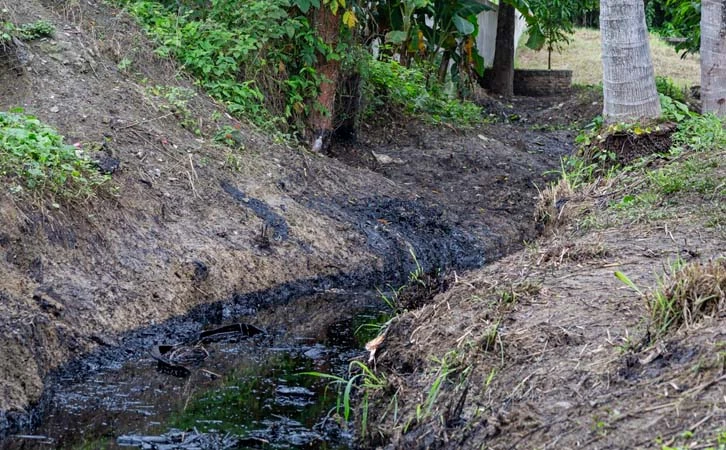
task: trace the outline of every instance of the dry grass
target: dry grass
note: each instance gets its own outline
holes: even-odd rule
[[[565,210],[564,205],[574,196],[574,191],[567,177],[563,177],[556,183],[551,185],[539,192],[538,200],[535,209],[534,215],[536,223],[544,225],[546,227],[555,227],[558,223],[562,223]]]
[[[602,79],[600,34],[598,30],[581,28],[577,30],[569,46],[560,54],[552,54],[553,69],[573,69],[573,82],[583,84],[598,84]],[[675,50],[656,35],[651,34],[650,45],[656,75],[670,77],[678,86],[691,86],[700,84],[700,57],[692,55],[683,60]],[[547,54],[545,50],[536,52],[522,46],[518,50],[516,65],[518,68],[539,69],[547,69]]]
[[[610,255],[610,252],[602,242],[572,242],[568,239],[566,242],[552,245],[547,247],[546,251],[542,252],[537,259],[537,266],[544,264],[548,264],[557,267],[567,262],[571,262],[580,263],[595,260],[600,260]]]
[[[683,326],[691,327],[703,317],[712,316],[717,316],[726,309],[726,260],[722,259],[704,263],[698,262],[690,264],[668,275],[659,289],[649,295],[649,305],[656,330],[660,333]]]

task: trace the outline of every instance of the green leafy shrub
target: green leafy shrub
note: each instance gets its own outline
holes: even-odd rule
[[[51,23],[45,20],[38,20],[38,21],[21,25],[17,29],[19,37],[25,40],[30,40],[53,36],[55,32],[55,26]]]
[[[716,116],[710,114],[701,116],[693,114],[689,119],[679,123],[677,130],[672,137],[674,148],[678,150],[690,149],[696,151],[703,151],[726,147],[726,132],[723,120]]]
[[[23,24],[19,26],[10,21],[0,17],[0,46],[4,47],[12,43],[13,38],[15,38],[27,41],[47,37],[52,37],[55,32],[55,26],[46,20],[39,20],[35,22]]]
[[[16,28],[13,23],[6,21],[0,21],[0,45],[4,47],[9,43],[10,43],[16,30]]]
[[[661,115],[662,119],[663,119],[680,123],[694,115],[690,110],[687,105],[667,95],[660,93]]]
[[[93,195],[95,188],[107,181],[108,177],[100,174],[89,159],[80,154],[80,150],[73,146],[65,144],[62,136],[34,116],[23,114],[22,110],[17,109],[10,112],[0,112],[0,177],[11,180],[11,191],[20,192],[26,189],[38,191],[46,191],[66,197],[87,197]]]
[[[436,64],[423,58],[417,67],[405,69],[392,61],[374,61],[366,49],[348,44],[354,40],[350,29],[358,20],[352,11],[359,11],[363,17],[371,6],[346,10],[342,17],[341,36],[337,45],[326,44],[316,32],[305,14],[313,7],[345,7],[345,1],[325,2],[306,0],[213,0],[116,0],[133,14],[158,44],[157,53],[163,57],[173,57],[181,62],[207,92],[224,103],[232,114],[246,118],[267,131],[294,132],[305,128],[305,119],[314,111],[326,112],[317,100],[324,77],[315,70],[319,58],[340,61],[344,73],[361,73],[369,105],[375,108],[390,102],[403,106],[407,113],[423,114],[433,122],[447,122],[460,126],[468,126],[481,119],[481,109],[471,103],[455,101],[435,79]],[[455,11],[470,13],[483,7],[472,1],[466,1],[467,8],[460,7]],[[476,19],[468,16],[459,23],[463,26]],[[428,71],[420,69],[423,64],[427,65]]]
[[[259,126],[270,129],[301,126],[304,118],[315,105],[321,78],[313,68],[319,53],[330,59],[340,58],[345,49],[333,49],[323,43],[315,34],[306,17],[294,13],[288,0],[246,1],[243,6],[232,0],[217,0],[201,8],[187,2],[140,0],[123,0],[130,12],[139,19],[147,31],[159,44],[158,55],[176,57],[209,93],[226,104],[231,113],[246,117]]]
[[[675,47],[677,51],[683,51],[682,56],[683,57],[690,53],[698,53],[700,44],[700,0],[666,0],[662,6],[664,13],[663,22],[658,31],[662,36],[668,37],[683,38],[681,42],[676,43]]]
[[[364,86],[364,101],[367,109],[366,114],[370,115],[392,104],[402,108],[406,114],[423,114],[426,119],[435,123],[445,122],[460,127],[469,127],[482,120],[482,111],[480,107],[470,102],[453,98],[447,94],[441,85],[430,82],[428,89],[425,72],[417,67],[408,68],[404,67],[394,60],[376,60],[368,58],[366,64],[365,72],[367,82]]]

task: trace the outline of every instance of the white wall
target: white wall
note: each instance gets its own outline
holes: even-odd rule
[[[486,67],[490,67],[493,63],[496,40],[497,18],[497,10],[498,6],[486,0],[481,1],[493,9],[483,12],[478,15],[479,32],[476,40],[478,51],[484,60]],[[526,22],[519,12],[516,12],[515,25],[515,56],[517,45],[522,35],[526,30]]]

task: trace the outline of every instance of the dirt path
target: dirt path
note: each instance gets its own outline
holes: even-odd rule
[[[116,359],[133,357],[172,333],[193,333],[203,322],[230,320],[327,289],[401,282],[413,268],[411,248],[426,268],[447,267],[458,269],[477,267],[514,249],[536,233],[528,218],[544,172],[559,167],[559,156],[567,151],[566,136],[555,132],[544,146],[537,144],[542,134],[528,134],[515,146],[501,138],[519,129],[490,126],[464,133],[445,128],[428,133],[421,124],[407,123],[381,136],[386,142],[367,137],[364,146],[405,162],[372,167],[365,159],[344,161],[304,153],[281,144],[232,119],[181,76],[171,61],[159,58],[130,18],[101,1],[65,2],[31,0],[8,6],[15,23],[46,19],[56,25],[56,37],[27,44],[23,62],[7,54],[0,69],[0,109],[19,106],[60,130],[69,141],[120,164],[112,178],[117,194],[53,208],[51,198],[18,197],[3,190],[0,199],[0,434],[30,424],[33,410],[47,399],[46,382],[84,354],[87,371]],[[216,144],[213,137],[224,127],[235,131],[237,149]],[[118,68],[124,59],[132,61],[131,68]]]

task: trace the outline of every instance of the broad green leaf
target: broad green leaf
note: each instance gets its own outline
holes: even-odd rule
[[[459,32],[464,35],[468,35],[472,34],[475,30],[475,25],[470,22],[466,19],[458,15],[454,15],[453,20],[454,24]]]
[[[530,27],[529,32],[529,36],[527,41],[525,45],[529,48],[534,50],[538,50],[542,49],[546,41],[546,39],[544,35],[539,27]]]
[[[385,37],[386,41],[387,42],[395,44],[399,44],[404,42],[407,38],[407,34],[403,31],[397,30],[389,32],[388,32]]]

